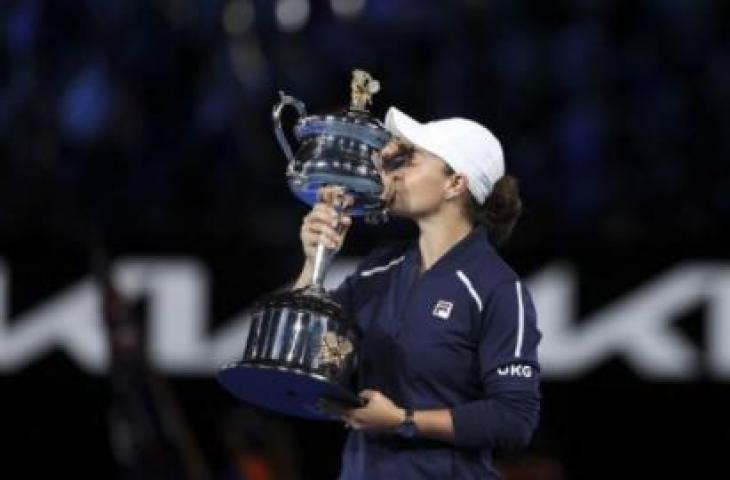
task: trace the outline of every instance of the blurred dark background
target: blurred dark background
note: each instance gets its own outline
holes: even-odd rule
[[[56,474],[105,478],[274,478],[266,465],[292,464],[279,478],[334,478],[344,432],[339,425],[290,420],[241,407],[205,373],[165,369],[140,352],[117,355],[127,370],[88,368],[67,352],[80,339],[49,329],[66,347],[35,349],[16,339],[33,335],[29,324],[52,323],[58,298],[75,285],[103,285],[111,266],[128,258],[187,259],[201,265],[209,282],[203,334],[221,330],[256,298],[294,279],[301,265],[299,222],[308,209],[286,189],[284,158],[272,134],[271,109],[282,89],[304,101],[311,112],[339,110],[348,105],[350,70],[363,67],[382,82],[372,111],[380,117],[393,104],[421,120],[460,115],[485,123],[503,143],[508,171],[519,178],[527,212],[502,255],[527,279],[555,262],[570,266],[577,282],[576,317],[585,317],[689,261],[722,273],[730,258],[730,2],[703,0],[604,1],[426,0],[4,0],[0,5],[0,252],[5,268],[0,299],[0,430],[3,440],[1,478],[46,478]],[[508,478],[538,479],[723,477],[723,453],[730,440],[730,376],[708,367],[707,305],[700,301],[676,317],[675,327],[699,356],[695,374],[671,377],[638,371],[617,352],[576,376],[545,373],[543,422],[531,449],[522,456],[505,455],[501,461]],[[99,325],[113,326],[115,317],[143,337],[150,302],[124,300],[110,284],[100,291]],[[383,228],[355,225],[341,256],[357,258],[379,244],[414,233],[407,225],[396,223]],[[730,324],[730,308],[714,310],[714,326]],[[124,441],[151,446],[136,456],[125,453]]]

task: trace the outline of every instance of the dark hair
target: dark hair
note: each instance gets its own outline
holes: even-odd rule
[[[519,181],[514,175],[505,175],[496,182],[492,190],[482,205],[478,204],[472,195],[469,195],[469,199],[466,205],[466,214],[472,222],[485,226],[491,243],[496,246],[501,246],[509,239],[516,224],[523,212],[523,204],[519,194]],[[450,175],[456,173],[447,164],[445,174]]]

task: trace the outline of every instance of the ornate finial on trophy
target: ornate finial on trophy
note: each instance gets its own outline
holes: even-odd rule
[[[372,101],[372,96],[380,90],[380,85],[379,81],[375,79],[366,71],[357,69],[352,71],[351,92],[351,109],[362,111],[366,111],[368,106]]]

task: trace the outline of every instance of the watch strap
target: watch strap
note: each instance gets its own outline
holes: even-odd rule
[[[414,409],[406,407],[404,409],[405,413],[405,417],[403,421],[397,428],[396,431],[399,436],[406,438],[412,438],[416,436],[416,429],[414,417]]]

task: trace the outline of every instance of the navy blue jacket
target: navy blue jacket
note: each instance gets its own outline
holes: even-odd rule
[[[420,252],[416,240],[373,251],[332,295],[355,315],[362,332],[357,388],[379,390],[397,405],[417,410],[451,409],[456,440],[452,443],[420,438],[404,439],[391,434],[376,434],[353,430],[349,435],[343,452],[340,479],[345,480],[398,479],[484,479],[499,478],[491,463],[494,448],[513,450],[525,446],[532,436],[539,419],[540,396],[537,348],[541,335],[537,327],[535,309],[529,292],[516,274],[500,257],[490,244],[484,227],[478,226],[440,258],[432,267],[420,275]]]

